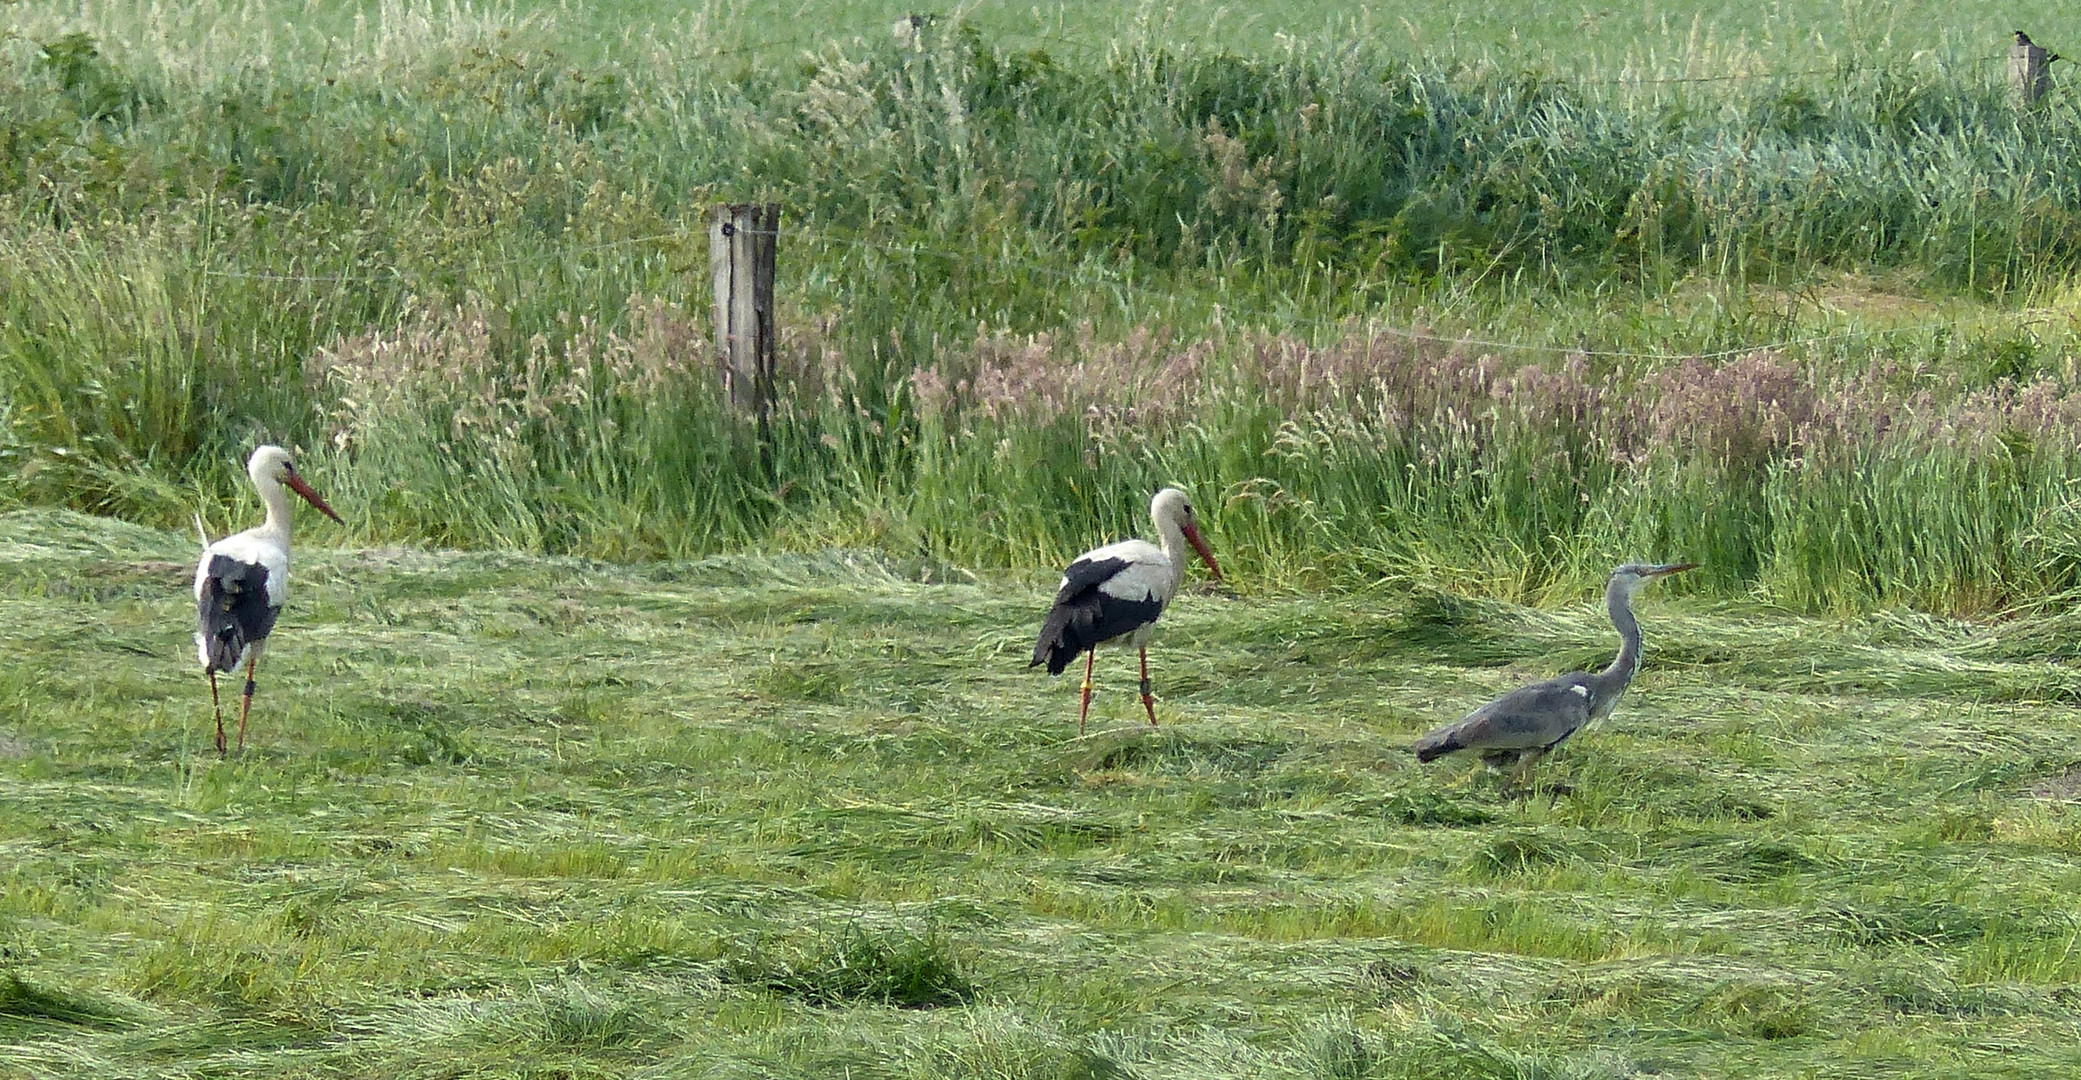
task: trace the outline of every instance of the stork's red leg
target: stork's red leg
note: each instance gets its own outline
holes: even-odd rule
[[[1156,720],[1153,708],[1154,701],[1147,660],[1146,647],[1140,648],[1140,684],[1141,698],[1147,712],[1149,721],[1152,727],[1157,726]]]
[[[226,744],[216,672],[213,668],[207,671],[212,695],[213,710],[216,721],[215,747],[221,759],[226,753]]]
[[[1088,710],[1093,690],[1092,671],[1095,660],[1095,649],[1087,649],[1087,666],[1081,689],[1082,695],[1079,718],[1079,733],[1080,737],[1085,733]]]
[[[257,653],[248,660],[246,680],[243,689],[237,740],[237,749],[242,753],[248,715],[256,687],[255,679],[258,657]]]

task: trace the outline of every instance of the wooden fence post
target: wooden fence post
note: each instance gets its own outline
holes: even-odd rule
[[[932,16],[919,14],[907,14],[896,20],[892,26],[892,34],[899,47],[920,52],[924,46],[924,31],[934,20]]]
[[[720,204],[710,211],[711,265],[715,303],[715,344],[726,396],[734,408],[753,413],[764,431],[774,392],[774,272],[780,204]]]
[[[2027,34],[2020,30],[2015,32],[2015,40],[2009,55],[2009,70],[2012,84],[2019,100],[2026,105],[2033,104],[2052,88],[2049,70],[2050,57],[2046,49],[2033,43]]]

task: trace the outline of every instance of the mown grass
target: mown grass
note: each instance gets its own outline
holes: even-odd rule
[[[2081,682],[2057,617],[1982,626],[1901,614],[1824,621],[1665,591],[1644,600],[1649,666],[1617,714],[1542,769],[1567,791],[1516,799],[1467,766],[1415,767],[1408,738],[1510,683],[1602,657],[1607,632],[1588,598],[1543,609],[1431,595],[1190,594],[1177,603],[1154,655],[1163,728],[1141,726],[1128,664],[1106,657],[1092,736],[1074,737],[1074,685],[1023,669],[1028,637],[1052,582],[1022,575],[971,578],[852,551],[627,565],[513,554],[306,548],[243,758],[209,754],[206,695],[187,662],[187,537],[54,511],[0,516],[0,683],[0,1062],[23,1075],[516,1076],[530,1075],[1203,1076],[2055,1075],[2075,1068],[2081,749],[2069,719]]]

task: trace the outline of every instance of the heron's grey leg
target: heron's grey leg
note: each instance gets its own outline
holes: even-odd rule
[[[215,747],[221,759],[226,754],[226,742],[216,672],[213,668],[207,672],[212,694],[212,701],[216,722]]]
[[[1533,765],[1546,754],[1546,748],[1532,748],[1521,753],[1515,766],[1508,775],[1506,786],[1524,783]]]
[[[1145,706],[1150,724],[1158,727],[1153,708],[1154,702],[1145,646],[1140,649],[1140,683],[1141,699]]]
[[[1088,710],[1093,691],[1092,672],[1095,659],[1095,647],[1087,650],[1087,666],[1081,689],[1082,695],[1079,718],[1079,733],[1080,737],[1085,733]]]
[[[242,754],[248,716],[256,687],[255,674],[257,670],[258,655],[256,651],[248,660],[246,680],[243,689],[237,740],[237,748]]]

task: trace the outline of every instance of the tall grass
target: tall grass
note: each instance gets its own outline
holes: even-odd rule
[[[1240,572],[1298,583],[1481,579],[1516,597],[1578,587],[1624,556],[1703,558],[1711,585],[1814,607],[1903,602],[1976,612],[2071,586],[2074,566],[2058,545],[2076,465],[2069,348],[2081,174],[2071,100],[2019,112],[1989,79],[1918,60],[1794,78],[1663,84],[1582,80],[1529,68],[1413,63],[1359,46],[1245,57],[1130,39],[1104,54],[1002,49],[956,21],[932,25],[915,48],[882,38],[819,47],[780,67],[673,45],[580,62],[551,16],[392,4],[338,33],[297,32],[242,8],[88,5],[63,12],[27,5],[0,64],[0,492],[167,523],[240,499],[238,457],[260,438],[303,445],[363,537],[636,556],[837,543],[873,544],[981,565],[1041,566],[1137,525],[1140,502],[1160,482],[1194,485]],[[782,200],[786,394],[763,443],[720,408],[704,346],[701,218],[716,198]],[[1556,346],[1530,353],[1416,343],[1367,330],[1370,317]],[[1617,354],[1711,353],[1819,329],[1849,335],[1803,349],[1683,362]],[[2025,331],[2001,314],[2029,301],[2050,309]],[[1920,326],[1932,311],[1972,313],[1957,328]],[[1869,304],[1822,294],[1846,279]]]
[[[463,545],[688,555],[739,545],[865,544],[973,565],[1047,565],[1065,560],[1096,537],[1139,530],[1142,493],[1176,480],[1197,484],[1227,558],[1245,577],[1308,584],[1481,581],[1503,596],[1576,589],[1630,556],[1658,553],[1706,561],[1705,581],[1807,607],[1844,608],[1875,601],[1984,612],[2074,585],[2072,484],[2081,473],[2081,395],[2074,371],[1984,385],[1934,368],[1878,365],[1847,371],[1770,352],[1613,377],[1579,354],[1549,368],[1359,331],[1324,346],[1255,331],[1187,340],[1150,330],[1112,341],[986,335],[875,395],[840,355],[842,335],[797,338],[780,378],[785,394],[762,445],[717,402],[700,327],[668,304],[639,300],[618,331],[583,323],[556,349],[540,337],[503,363],[482,307],[413,312],[403,330],[367,335],[315,355],[313,381],[341,404],[322,433],[330,476],[367,533]]]

